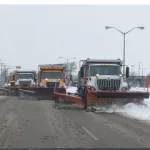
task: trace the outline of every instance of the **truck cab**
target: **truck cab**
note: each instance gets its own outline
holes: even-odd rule
[[[45,65],[39,65],[39,72],[38,76],[39,86],[45,88],[51,88],[55,87],[56,84],[56,87],[61,88],[65,88],[65,65],[61,64],[47,64]]]
[[[85,85],[91,90],[99,90],[104,91],[108,90],[113,91],[119,90],[120,91],[126,90],[127,83],[126,82],[125,83],[123,78],[124,76],[121,71],[122,67],[122,62],[120,59],[114,60],[104,60],[90,59],[86,59],[88,60],[84,60],[81,68],[79,74],[78,88],[80,88],[84,86]],[[81,77],[81,74],[84,74],[84,77]]]
[[[13,82],[11,82],[11,84],[13,87],[20,88],[35,87],[36,85],[36,78],[37,80],[36,76],[36,72],[34,71],[19,71],[17,70],[13,72]]]

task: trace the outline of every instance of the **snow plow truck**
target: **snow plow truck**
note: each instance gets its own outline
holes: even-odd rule
[[[117,104],[125,104],[133,102],[138,103],[143,103],[143,102],[145,98],[149,98],[149,92],[130,91],[126,90],[127,83],[124,82],[124,78],[128,79],[129,75],[129,67],[126,67],[126,73],[125,75],[121,73],[122,68],[122,62],[120,59],[114,60],[89,59],[88,59],[84,60],[80,60],[79,65],[80,69],[78,73],[78,80],[77,95],[66,95],[56,92],[55,93],[55,94],[61,101],[74,103],[79,104],[81,104],[83,109],[92,108],[95,106],[99,106]]]
[[[8,89],[10,94],[17,95],[19,95],[19,89],[29,90],[33,88],[34,87],[36,87],[36,82],[37,78],[36,71],[32,71],[26,70],[28,71],[22,70],[17,70],[13,71],[11,74],[10,72],[8,84],[7,90]]]
[[[38,86],[32,90],[35,92],[39,99],[50,99],[54,98],[54,92],[57,91],[57,92],[66,94],[65,81],[65,77],[66,69],[65,71],[66,66],[63,64],[47,64],[43,65],[39,65],[38,70]]]

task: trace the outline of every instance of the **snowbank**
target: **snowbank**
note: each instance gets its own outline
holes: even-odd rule
[[[150,122],[150,107],[143,106],[134,104],[132,103],[130,103],[121,107],[116,106],[112,106],[112,108],[110,108],[109,112],[114,112],[119,113],[125,116],[138,119],[143,120],[149,120]]]
[[[146,106],[142,105],[139,105],[131,103],[119,107],[119,106],[114,105],[109,109],[105,112],[112,113],[118,113],[124,116],[125,116],[138,119],[141,120],[145,120],[150,121],[150,97],[149,99],[145,99],[144,102],[145,105],[146,103]],[[145,91],[146,93],[147,89],[148,88],[144,88],[139,87],[135,88],[131,88],[130,91]]]

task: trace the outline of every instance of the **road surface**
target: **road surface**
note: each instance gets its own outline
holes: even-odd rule
[[[134,120],[115,114],[97,114],[90,112],[86,112],[82,110],[60,109],[53,108],[53,102],[46,100],[41,101],[35,100],[26,100],[28,99],[21,100],[21,98],[0,96],[0,148],[145,148],[150,147],[150,127],[149,125],[136,120]]]

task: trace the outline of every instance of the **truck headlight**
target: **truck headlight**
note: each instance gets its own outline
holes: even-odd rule
[[[118,75],[121,77],[124,77],[124,75],[122,74]]]
[[[98,74],[96,74],[96,77],[101,76]]]

